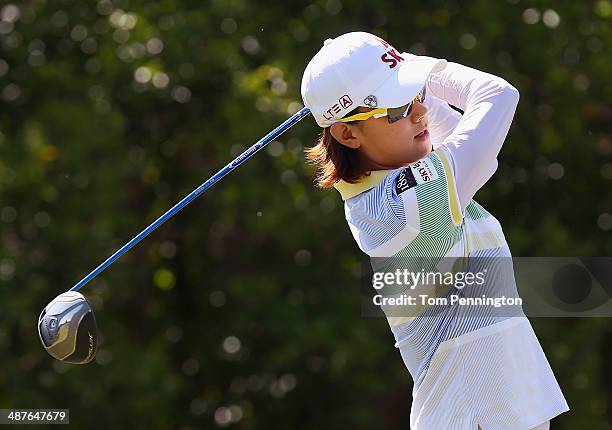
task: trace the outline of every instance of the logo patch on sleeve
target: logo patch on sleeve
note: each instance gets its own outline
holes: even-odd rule
[[[438,179],[438,175],[432,161],[428,158],[424,158],[414,163],[409,164],[409,168],[411,171],[417,184],[421,184],[429,182]]]

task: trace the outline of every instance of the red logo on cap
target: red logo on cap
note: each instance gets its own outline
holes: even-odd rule
[[[396,67],[399,62],[404,61],[404,58],[393,48],[391,48],[391,49],[381,56],[381,60],[389,65],[389,68],[393,68]]]
[[[396,51],[394,47],[381,38],[376,39],[386,48],[390,48],[386,53],[381,56],[381,60],[389,65],[389,68],[395,68],[399,62],[404,61],[404,58]]]
[[[348,95],[343,95],[339,100],[339,104],[345,109],[353,104],[352,100],[351,99]]]

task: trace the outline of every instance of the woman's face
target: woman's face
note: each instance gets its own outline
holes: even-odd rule
[[[361,155],[365,158],[370,170],[380,170],[398,168],[419,160],[425,156],[431,151],[432,147],[428,131],[418,137],[417,135],[427,129],[427,108],[422,103],[415,101],[411,113],[406,117],[390,124],[386,116],[379,118],[372,118],[350,124],[346,123],[336,123],[331,126],[331,134],[340,143],[360,151]],[[367,112],[370,108],[359,108],[359,111]]]

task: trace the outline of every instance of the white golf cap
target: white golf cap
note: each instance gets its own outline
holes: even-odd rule
[[[398,107],[406,104],[416,96],[425,84],[430,74],[446,68],[446,60],[398,52],[389,44],[378,36],[364,32],[351,32],[325,41],[324,45],[308,64],[304,72],[301,85],[301,92],[304,103],[311,111],[319,126],[328,127],[359,106],[374,107]]]

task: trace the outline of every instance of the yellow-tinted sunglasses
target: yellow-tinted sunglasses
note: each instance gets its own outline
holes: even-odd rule
[[[422,103],[425,101],[426,93],[426,87],[424,86],[422,90],[415,97],[412,101],[405,105],[394,108],[376,108],[370,111],[356,114],[337,120],[340,122],[363,121],[372,117],[377,118],[387,116],[389,124],[391,124],[409,115],[411,112],[415,101]]]

